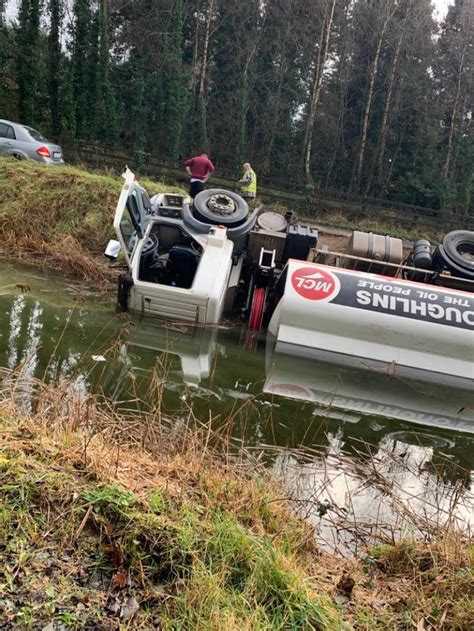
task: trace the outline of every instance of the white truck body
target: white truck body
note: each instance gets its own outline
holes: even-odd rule
[[[125,182],[115,212],[114,227],[133,282],[129,290],[128,307],[131,311],[160,317],[165,319],[204,324],[217,324],[221,319],[228,285],[233,263],[232,257],[234,245],[227,237],[226,228],[211,226],[208,234],[197,234],[187,228],[178,220],[153,215],[147,207],[149,200],[143,190],[136,182],[134,174],[128,169],[124,173]],[[178,286],[168,279],[166,283],[150,282],[141,278],[141,258],[147,240],[156,230],[167,228],[194,243],[196,254],[199,250],[199,259],[191,286],[187,287]]]
[[[298,356],[339,362],[359,367],[381,369],[389,373],[419,378],[429,374],[429,379],[461,387],[474,387],[474,296],[470,293],[323,265],[290,260],[279,282],[281,297],[273,313],[268,329],[276,339],[276,351]]]

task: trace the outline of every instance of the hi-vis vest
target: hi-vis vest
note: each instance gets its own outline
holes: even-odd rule
[[[257,178],[256,173],[252,170],[254,169],[250,169],[250,172],[252,176],[252,178],[250,182],[242,185],[242,193],[251,193],[255,195],[256,195],[257,189]],[[243,173],[242,179],[246,179],[247,175],[248,175],[248,171]]]

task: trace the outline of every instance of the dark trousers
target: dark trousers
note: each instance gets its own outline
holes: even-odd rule
[[[201,181],[197,180],[190,183],[189,195],[193,198],[199,193],[204,190],[205,190],[205,183]]]

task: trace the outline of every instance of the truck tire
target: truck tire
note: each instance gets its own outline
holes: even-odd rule
[[[474,232],[465,230],[458,230],[448,233],[443,240],[443,248],[445,253],[450,260],[465,272],[474,276]]]
[[[194,199],[194,214],[197,219],[207,224],[214,225],[222,225],[229,228],[236,227],[244,223],[248,217],[249,209],[247,202],[239,195],[233,192],[222,189],[210,189],[200,192]]]
[[[433,269],[438,272],[449,271],[454,276],[461,278],[465,278],[470,280],[474,280],[474,272],[466,270],[465,268],[458,265],[449,258],[442,244],[437,246],[433,258]]]

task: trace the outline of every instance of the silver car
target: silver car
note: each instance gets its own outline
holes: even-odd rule
[[[61,146],[54,144],[49,141],[40,133],[34,129],[28,126],[0,119],[0,155],[9,155],[21,159],[29,159],[44,163],[58,165],[64,164],[63,154]]]

